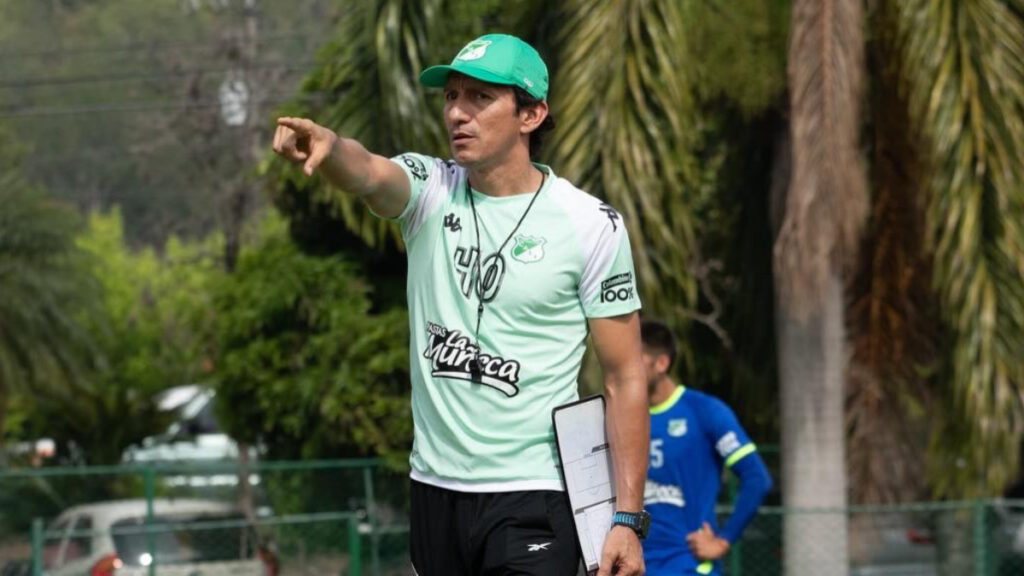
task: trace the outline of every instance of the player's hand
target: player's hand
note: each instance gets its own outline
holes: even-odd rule
[[[730,544],[728,540],[719,537],[714,533],[709,524],[705,522],[700,530],[690,533],[687,537],[687,543],[693,555],[701,561],[714,561],[723,557],[730,550]]]
[[[596,576],[641,576],[645,574],[645,568],[641,544],[637,535],[632,529],[619,525],[612,527],[605,541],[598,571]]]
[[[307,119],[299,118],[283,117],[277,119],[277,127],[273,142],[273,148],[276,153],[286,159],[295,163],[304,162],[303,172],[310,177],[313,172],[329,155],[338,139],[334,132]]]

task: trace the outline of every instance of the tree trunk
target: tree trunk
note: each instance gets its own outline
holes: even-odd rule
[[[237,492],[237,503],[244,516],[251,527],[256,527],[256,520],[252,485],[250,481],[251,470],[250,455],[250,445],[246,442],[238,442]],[[243,534],[243,540],[240,544],[242,552],[258,545],[259,541],[250,543],[246,541],[255,531],[245,530]]]
[[[838,272],[833,270],[829,275],[818,311],[806,315],[806,320],[801,321],[794,311],[779,305],[776,312],[782,425],[782,492],[784,506],[802,511],[788,514],[784,518],[783,560],[786,575],[840,576],[848,573],[844,423],[843,415],[845,355],[843,313],[843,286]]]

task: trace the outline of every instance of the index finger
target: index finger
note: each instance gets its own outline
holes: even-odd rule
[[[316,125],[315,123],[307,119],[302,118],[282,117],[277,119],[278,125],[287,127],[305,135],[312,134]]]

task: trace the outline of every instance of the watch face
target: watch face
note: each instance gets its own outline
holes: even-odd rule
[[[638,515],[639,525],[638,533],[641,539],[646,537],[650,529],[651,522],[651,518],[650,514],[646,510],[642,510]]]

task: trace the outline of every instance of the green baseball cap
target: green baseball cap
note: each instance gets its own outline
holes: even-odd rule
[[[548,73],[546,65],[534,48],[517,37],[503,34],[489,34],[476,39],[466,45],[455,57],[450,65],[438,65],[427,68],[420,74],[419,79],[422,84],[429,87],[444,87],[451,72],[457,72],[488,83],[518,86],[535,98],[546,99],[548,90]]]

